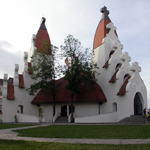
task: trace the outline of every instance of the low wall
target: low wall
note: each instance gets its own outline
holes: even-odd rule
[[[75,123],[107,123],[118,122],[118,118],[117,120],[118,116],[117,118],[118,112],[113,112],[111,113],[98,115],[94,116],[86,117],[79,118],[75,118]]]
[[[39,123],[39,118],[36,116],[29,115],[23,114],[19,114],[19,113],[15,116],[17,116],[17,121],[20,122],[28,122],[35,123]],[[45,119],[43,119],[43,122],[45,122]]]
[[[2,120],[3,122],[3,117],[1,113],[0,116],[0,124],[1,122]]]

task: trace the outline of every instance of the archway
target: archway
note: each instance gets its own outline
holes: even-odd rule
[[[142,108],[142,106],[143,98],[141,94],[141,92],[140,94],[139,92],[135,94],[134,101],[134,115],[142,115],[143,106]]]

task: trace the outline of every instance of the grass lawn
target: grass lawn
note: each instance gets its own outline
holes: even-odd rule
[[[150,145],[149,144],[141,145],[103,145],[85,144],[73,144],[55,143],[43,142],[25,141],[16,141],[8,140],[10,141],[4,140],[0,140],[0,149],[3,150],[36,150],[148,150],[150,149]]]
[[[43,127],[39,127],[30,129],[16,130],[14,131],[19,133],[19,136],[34,137],[56,138],[78,138],[97,139],[146,139],[150,138],[150,126],[148,125],[50,125],[52,126]]]
[[[0,129],[4,129],[13,128],[22,127],[29,126],[38,125],[36,124],[2,124],[4,123],[0,124]]]

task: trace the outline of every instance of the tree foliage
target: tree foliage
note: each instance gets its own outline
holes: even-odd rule
[[[33,71],[33,73],[31,77],[33,79],[34,83],[29,86],[31,87],[27,88],[27,92],[28,91],[30,95],[34,95],[38,90],[42,89],[42,93],[40,94],[44,94],[47,95],[49,90],[53,91],[52,92],[53,100],[53,116],[55,116],[55,77],[56,77],[55,73],[54,64],[54,60],[56,59],[56,55],[55,54],[57,50],[57,47],[55,46],[50,45],[47,41],[44,41],[42,48],[40,49],[35,50],[35,51],[32,57],[31,58],[32,66],[29,70],[29,71]]]
[[[55,52],[57,51],[57,47],[50,45],[49,44],[46,40],[45,42],[44,40],[43,47],[40,49],[35,50],[34,54],[32,55],[31,60],[32,65],[30,69],[29,67],[29,71],[33,70],[33,73],[31,77],[32,78],[34,82],[27,90],[28,91],[30,95],[34,95],[39,89],[45,89],[41,91],[44,92],[41,94],[47,94],[48,91],[52,89],[54,85],[53,84],[55,77],[54,63],[55,57]]]
[[[69,83],[66,88],[66,89],[71,91],[71,94],[77,94],[81,92],[81,87],[83,86],[87,86],[91,84],[95,83],[96,79],[96,75],[98,74],[96,71],[97,66],[93,61],[92,63],[91,56],[92,56],[89,50],[89,48],[83,48],[80,41],[79,40],[74,38],[72,35],[68,35],[66,39],[64,40],[65,46],[63,46],[61,45],[62,56],[67,58],[65,60],[68,67],[64,72],[65,76],[64,78],[66,81],[67,79]]]
[[[39,123],[43,122],[43,108],[41,107],[37,107],[38,111]]]
[[[64,76],[65,74],[64,80],[66,80],[68,81],[68,85],[66,86],[66,90],[69,90],[71,94],[71,122],[73,122],[73,96],[77,94],[81,93],[81,89],[84,85],[85,87],[87,86],[95,83],[96,79],[97,72],[96,71],[97,66],[94,62],[90,61],[92,60],[91,57],[92,56],[95,54],[90,55],[92,54],[89,52],[89,48],[83,49],[83,48],[80,41],[79,40],[74,38],[72,35],[68,35],[66,39],[64,41],[64,46],[61,45],[62,56],[67,58],[66,59],[65,61],[68,68],[64,71]]]

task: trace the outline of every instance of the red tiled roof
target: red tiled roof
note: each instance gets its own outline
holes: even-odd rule
[[[81,91],[81,94],[75,95],[74,94],[73,101],[76,102],[94,102],[96,101],[101,102],[105,102],[107,101],[105,96],[99,85],[96,83],[93,85],[91,85],[87,87],[83,87]],[[69,102],[71,101],[71,97],[70,92],[71,91],[65,90],[66,85],[68,85],[68,81],[64,80],[64,78],[62,78],[60,79],[55,81],[55,93],[56,93],[55,97],[56,103],[60,103],[58,102],[64,103]],[[34,104],[38,104],[51,103],[53,102],[52,93],[50,90],[47,95],[41,95],[42,89],[35,97],[31,103]]]
[[[95,37],[94,38],[93,49],[94,49],[101,45],[102,43],[103,38],[104,38],[109,31],[110,30],[106,29],[106,25],[110,23],[111,21],[104,18],[104,19],[100,21],[96,30]]]
[[[12,100],[14,100],[15,99],[14,94],[14,85],[7,85],[7,99]]]
[[[24,80],[23,75],[19,74],[19,88],[24,88],[25,87],[24,84]]]
[[[126,86],[128,82],[128,80],[132,77],[129,76],[125,81],[121,87],[118,93],[117,92],[117,96],[122,95],[124,95],[126,92]]]
[[[41,18],[44,19],[42,22],[40,27],[38,31],[36,36],[35,45],[37,49],[42,49],[42,47],[44,43],[43,43],[45,39],[48,43],[49,44],[51,44],[50,40],[49,35],[45,26],[45,18]]]
[[[28,68],[29,70],[32,66],[31,62],[28,62]],[[30,74],[33,74],[33,71],[31,70],[27,72]]]

